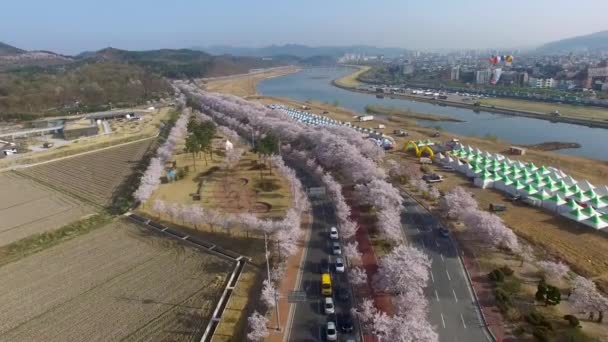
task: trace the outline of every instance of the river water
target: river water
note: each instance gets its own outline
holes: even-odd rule
[[[378,99],[373,95],[352,92],[332,86],[331,81],[352,72],[352,68],[342,67],[331,68],[309,68],[297,73],[264,80],[258,84],[257,91],[264,95],[286,97],[302,101],[311,100],[339,104],[339,106],[363,113],[365,105],[372,104],[407,109],[417,112],[447,115],[467,122],[433,122],[419,119],[418,124],[429,127],[441,126],[441,129],[461,135],[478,136],[491,135],[514,144],[534,144],[551,141],[576,142],[583,146],[577,149],[565,149],[555,152],[603,160],[608,160],[608,129],[596,128],[563,123],[554,123],[544,120],[491,113],[482,111],[477,113],[472,110],[401,99]]]

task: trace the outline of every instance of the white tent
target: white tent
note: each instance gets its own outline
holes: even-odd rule
[[[440,162],[441,161],[447,157],[443,156],[445,155],[443,154],[441,152],[437,154],[437,158]]]
[[[580,188],[584,191],[595,189],[595,186],[592,184],[587,180],[584,180],[578,183],[578,184]]]
[[[599,215],[595,215],[591,217],[581,222],[581,223],[596,229],[600,229],[604,228],[608,226],[608,222],[607,222]]]
[[[582,207],[572,200],[568,200],[568,201],[558,207],[557,211],[560,213],[567,212],[569,212],[576,209],[581,209]]]
[[[573,178],[571,176],[567,176],[563,178],[563,181],[569,185],[573,185],[577,183],[577,181]]]
[[[572,220],[579,222],[581,222],[590,217],[590,216],[584,214],[580,208],[569,211],[568,211],[561,213],[561,215]]]
[[[603,196],[608,196],[608,186],[604,185],[597,187],[595,190],[598,195]]]
[[[552,211],[557,212],[559,207],[567,203],[562,196],[558,193],[543,201],[542,206],[542,207]]]
[[[460,172],[465,173],[466,171],[466,165],[463,163],[458,159],[456,161],[455,169]]]
[[[474,185],[483,189],[492,187],[494,183],[494,181],[490,176],[484,175],[479,176],[481,177],[476,177],[474,180]]]
[[[446,166],[454,166],[455,162],[450,156],[447,156],[442,162],[443,165]]]

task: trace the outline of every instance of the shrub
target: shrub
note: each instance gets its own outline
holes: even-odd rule
[[[187,173],[184,169],[180,168],[177,171],[176,175],[176,179],[179,180],[183,179],[187,174]]]
[[[549,342],[553,340],[551,333],[548,329],[542,326],[538,326],[540,327],[535,327],[532,333],[532,334],[538,341],[545,342]]]
[[[576,316],[572,315],[565,315],[563,318],[568,321],[569,325],[573,327],[580,327],[580,323],[578,318]]]
[[[525,316],[525,320],[532,325],[538,327],[542,327],[552,331],[553,330],[553,326],[551,322],[541,313],[534,311],[532,312],[531,312]]]
[[[510,276],[514,274],[514,271],[509,267],[505,265],[506,266],[501,267],[500,269],[503,273],[506,276]]]
[[[488,274],[489,279],[497,283],[500,283],[504,281],[504,274],[500,269],[496,269],[494,270]]]
[[[510,296],[507,292],[500,288],[497,288],[495,292],[495,297],[497,304],[497,305],[501,312],[506,313],[511,307],[511,300]]]

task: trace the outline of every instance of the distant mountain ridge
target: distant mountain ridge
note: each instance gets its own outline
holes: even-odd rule
[[[541,46],[537,49],[537,52],[547,54],[556,53],[585,52],[608,51],[608,30],[585,35],[569,38],[548,43]]]
[[[74,60],[71,57],[65,56],[49,51],[28,51],[20,49],[4,43],[0,42],[0,70],[32,66],[42,66],[40,67],[70,63]]]
[[[219,55],[228,54],[238,56],[244,56],[265,57],[281,55],[289,55],[301,58],[308,58],[318,56],[328,56],[336,58],[348,53],[358,53],[370,55],[384,55],[388,57],[396,57],[408,50],[397,48],[383,48],[363,45],[343,46],[326,46],[314,47],[298,44],[287,44],[283,45],[272,45],[258,48],[246,47],[236,47],[224,45],[218,45],[206,47],[196,47],[192,49],[203,50],[209,53]]]
[[[0,42],[0,56],[13,55],[15,55],[20,54],[25,52],[25,50],[22,50],[7,44]]]

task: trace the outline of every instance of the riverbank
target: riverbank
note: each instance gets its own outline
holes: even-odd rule
[[[371,66],[350,65],[346,66],[354,68],[357,70],[351,74],[342,77],[332,81],[332,84],[337,84],[335,85],[342,87],[355,88],[363,84],[357,79],[360,75],[371,69]]]
[[[200,86],[209,91],[224,93],[228,93],[243,97],[257,95],[256,87],[257,83],[265,79],[282,76],[300,71],[301,67],[291,66],[285,66],[252,73],[213,78],[202,79],[198,82]]]
[[[421,120],[441,122],[466,122],[463,120],[457,119],[447,116],[442,115],[432,114],[413,112],[409,110],[404,110],[397,108],[372,105],[367,105],[365,108],[367,114],[379,114],[393,116],[400,116],[408,118]]]
[[[508,115],[533,118],[553,122],[559,122],[608,129],[608,110],[604,110],[600,108],[593,112],[593,116],[572,116],[575,112],[569,108],[562,115],[558,116],[554,115],[548,111],[545,113],[522,109],[525,108],[533,108],[527,105],[527,107],[511,108],[499,106],[513,102],[507,102],[503,101],[499,103],[493,101],[504,99],[490,99],[481,101],[478,105],[472,102],[468,103],[449,99],[443,100],[421,95],[405,94],[383,94],[392,98],[410,100],[435,104],[442,106],[448,106],[469,109],[475,111],[482,111]],[[357,77],[362,73],[360,69],[353,73],[331,82],[333,86],[349,91],[372,95],[377,95],[374,92],[358,88],[356,87],[363,84],[357,80],[358,84],[353,83],[337,82],[348,77]],[[566,105],[559,105],[554,108],[559,108]],[[601,115],[604,111],[606,115]]]

